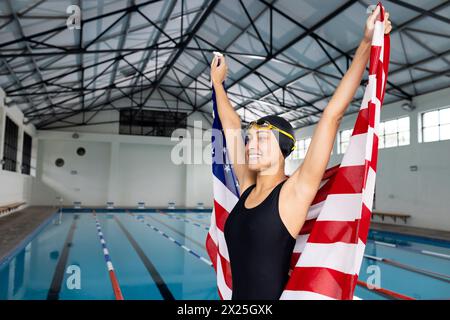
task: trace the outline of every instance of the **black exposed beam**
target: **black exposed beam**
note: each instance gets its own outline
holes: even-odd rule
[[[274,58],[278,55],[282,53],[287,49],[301,40],[310,35],[317,29],[322,26],[335,17],[340,13],[344,11],[356,2],[355,0],[349,0],[310,28],[303,33],[297,36],[275,52],[269,54],[259,63],[255,66],[251,68],[246,72],[242,75],[228,84],[228,89],[239,83],[244,79],[255,72],[258,69]],[[197,107],[194,111],[203,108],[210,101],[206,101],[206,102]],[[272,6],[270,3],[266,3],[267,6]],[[191,112],[188,116],[192,114]]]
[[[156,79],[154,88],[150,90],[150,92],[144,100],[144,104],[146,103],[153,93],[159,86],[171,69],[185,49],[194,36],[209,16],[210,13],[212,12],[219,1],[217,0],[212,0],[204,11],[199,18],[195,25],[188,33],[186,39],[182,40],[178,49],[170,60],[166,65],[164,70],[159,76],[158,74]]]
[[[2,43],[0,43],[0,48],[15,44],[22,42],[27,41],[34,38],[43,36],[51,33],[65,30],[67,27],[65,23],[64,25],[40,32],[27,36],[23,36],[17,39]],[[154,3],[162,1],[163,0],[150,0],[138,4],[132,7],[127,7],[109,12],[104,14],[89,18],[81,21],[83,25],[84,24],[111,16],[121,13],[125,12],[134,8],[138,8]]]

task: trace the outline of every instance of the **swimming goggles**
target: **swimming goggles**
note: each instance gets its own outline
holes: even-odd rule
[[[281,133],[291,139],[294,143],[294,145],[291,150],[293,150],[296,148],[295,144],[296,140],[295,140],[294,136],[287,132],[270,123],[269,121],[265,120],[259,120],[250,122],[246,129],[248,130],[254,128],[260,130],[275,130]]]

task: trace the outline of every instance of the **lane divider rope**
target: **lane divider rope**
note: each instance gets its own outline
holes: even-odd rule
[[[357,284],[370,290],[372,290],[380,294],[393,298],[401,300],[417,300],[413,298],[406,295],[405,295],[395,292],[394,291],[382,288],[369,288],[368,284],[365,282],[361,280],[359,280],[358,279]]]
[[[132,216],[138,221],[144,224],[167,239],[181,248],[188,252],[195,257],[200,260],[207,264],[208,266],[213,267],[213,265],[211,261],[204,257],[199,254],[193,250],[186,246],[167,234],[165,232],[141,218],[141,219],[134,214],[130,212],[127,209],[127,213]]]
[[[94,217],[96,224],[97,231],[102,248],[104,257],[109,275],[113,290],[116,300],[124,300],[116,274],[110,257],[108,248],[107,247],[106,241],[103,235],[100,223],[99,222],[95,210],[93,210],[92,213]]]
[[[443,274],[431,271],[426,270],[411,266],[386,258],[368,255],[364,253],[364,257],[371,260],[375,260],[384,263],[395,266],[399,268],[403,269],[428,276],[436,279],[439,280],[450,283],[450,276]]]
[[[394,248],[401,250],[408,251],[420,254],[446,259],[450,259],[450,255],[445,254],[427,250],[423,250],[411,248],[404,247],[400,245],[374,240],[369,239],[369,240],[374,242],[375,244],[389,247]]]
[[[388,289],[380,288],[374,288],[370,289],[365,281],[358,280],[358,285],[364,287],[368,288],[369,290],[373,290],[377,293],[391,298],[407,300],[415,300],[415,299]],[[185,250],[190,250],[193,255],[203,260],[204,262],[213,267],[211,261],[204,258],[200,256],[190,249],[179,243],[179,242],[172,238],[156,227],[148,223],[142,219],[140,219],[133,214],[127,211],[130,215],[134,216],[137,220],[145,224],[154,230],[170,240],[182,248],[184,246]],[[384,258],[382,258],[368,255],[364,255],[366,258],[383,262],[393,263],[394,262]],[[189,221],[179,219],[187,223],[192,223]],[[159,214],[163,212],[158,210]],[[176,218],[178,217],[173,217]]]
[[[195,222],[188,220],[187,221],[188,217],[184,217],[184,219],[176,216],[170,215],[162,211],[158,210],[157,212],[161,214],[162,215],[166,216],[170,218],[185,222],[196,226],[201,228],[207,231],[209,231],[209,227],[206,227],[206,224],[203,226],[196,222]]]

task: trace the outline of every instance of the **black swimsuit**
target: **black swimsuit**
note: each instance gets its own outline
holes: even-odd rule
[[[248,196],[255,185],[250,186],[244,191],[227,219],[224,229],[224,234],[227,245],[230,260],[232,277],[232,300],[239,300],[255,299],[274,300],[279,299],[287,282],[291,256],[296,242],[287,229],[280,218],[278,206],[280,190],[286,180],[276,186],[265,200],[255,207],[250,209],[245,208],[244,204]]]

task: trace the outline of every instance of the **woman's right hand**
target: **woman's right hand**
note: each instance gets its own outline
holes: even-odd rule
[[[213,85],[221,85],[224,81],[227,75],[228,71],[228,67],[227,65],[224,57],[216,56],[215,56],[211,64],[211,79],[213,83]]]

